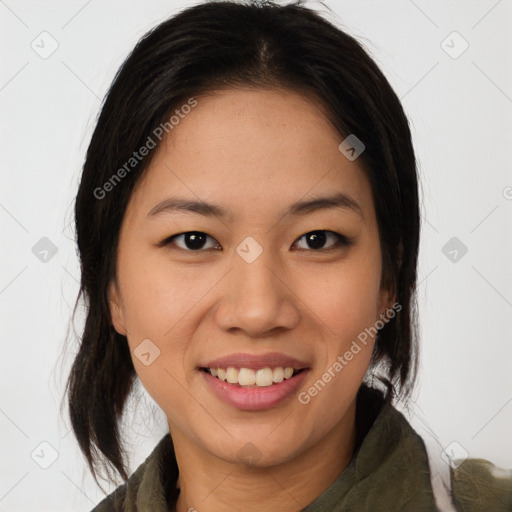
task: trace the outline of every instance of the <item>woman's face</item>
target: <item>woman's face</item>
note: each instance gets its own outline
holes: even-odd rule
[[[173,436],[181,435],[209,454],[228,461],[267,466],[290,460],[322,440],[353,411],[356,393],[368,368],[375,339],[369,332],[394,299],[381,289],[381,250],[370,184],[357,160],[351,161],[337,148],[343,140],[323,115],[316,104],[299,94],[283,90],[229,90],[197,98],[198,104],[174,126],[130,199],[121,229],[117,263],[117,282],[110,287],[110,305],[115,329],[127,337],[136,371],[147,391],[165,412]],[[316,199],[344,195],[344,201],[329,205],[293,206]],[[171,201],[178,201],[216,204],[217,211],[210,207],[176,208]],[[290,378],[286,366],[303,371]],[[352,241],[347,246],[335,232]],[[230,382],[220,380],[223,374],[224,369]],[[214,376],[203,369],[212,366]]]

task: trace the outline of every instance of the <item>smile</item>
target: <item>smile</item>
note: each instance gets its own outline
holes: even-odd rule
[[[305,369],[295,369],[292,367],[278,367],[273,368],[267,367],[259,369],[227,367],[226,369],[222,368],[203,368],[201,369],[221,381],[236,385],[243,387],[266,387],[277,384],[291,378]]]
[[[306,368],[299,370],[295,370],[290,367],[263,368],[256,371],[242,367],[240,368],[228,367],[225,372],[222,368],[213,369],[201,368],[200,375],[204,376],[206,385],[216,398],[228,405],[240,410],[255,411],[269,409],[279,405],[299,392],[310,369]],[[255,384],[240,384],[240,380],[251,383],[254,379]],[[222,375],[225,379],[229,376],[233,383],[221,379]],[[256,385],[257,378],[262,382],[267,385]],[[272,382],[268,384],[270,377],[272,371]],[[285,372],[289,375],[291,369],[291,375],[285,378]],[[278,382],[274,382],[274,375],[276,375]],[[213,376],[212,371],[217,372],[217,376]]]

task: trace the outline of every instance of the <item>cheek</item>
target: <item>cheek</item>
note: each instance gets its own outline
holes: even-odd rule
[[[135,369],[141,382],[151,396],[165,411],[184,410],[190,407],[190,396],[183,390],[189,386],[190,373],[186,371],[186,362],[191,350],[190,340],[194,338],[195,332],[208,303],[208,292],[212,290],[219,281],[219,270],[207,270],[203,267],[199,270],[191,266],[179,268],[170,264],[165,258],[149,255],[145,256],[139,253],[136,257],[119,259],[119,281],[123,294],[123,308],[129,346]],[[148,346],[148,350],[142,350],[142,342]],[[137,357],[149,353],[149,356]]]
[[[182,322],[188,314],[193,314],[194,309],[217,281],[218,277],[202,270],[200,276],[195,268],[181,269],[171,265],[165,258],[156,258],[139,256],[139,258],[127,259],[120,264],[120,272],[119,279],[123,292],[125,319],[128,332],[133,338],[148,337],[162,338],[172,336],[173,331],[181,330],[186,323]]]
[[[380,275],[373,270],[363,266],[354,266],[350,272],[341,272],[331,275],[330,280],[324,280],[321,288],[317,287],[309,297],[318,321],[317,325],[322,325],[323,336],[316,336],[316,346],[315,350],[318,364],[307,386],[297,397],[300,404],[312,415],[322,416],[322,431],[327,431],[337,423],[355,397],[370,364],[374,346],[376,333],[373,329],[378,318],[377,305]]]
[[[364,260],[353,257],[353,261],[340,264],[338,269],[331,268],[321,272],[312,272],[309,276],[301,280],[301,296],[308,297],[305,301],[323,323],[326,330],[343,345],[347,340],[357,336],[362,330],[374,324],[379,315],[378,306],[380,294],[380,265],[374,261]]]
[[[187,393],[183,392],[186,385],[183,364],[183,356],[178,346],[163,347],[159,339],[155,339],[153,345],[148,345],[147,340],[141,343],[129,341],[133,363],[138,377],[146,390],[153,399],[164,411],[182,410],[186,407]]]
[[[135,370],[144,387],[157,403],[161,404],[180,396],[180,385],[185,379],[183,362],[190,333],[185,331],[188,324],[183,320],[204,294],[202,290],[187,283],[187,277],[175,271],[171,274],[168,267],[137,254],[137,258],[126,256],[119,260],[118,278],[123,298],[123,313],[129,347]]]
[[[370,363],[376,336],[375,324],[379,317],[378,304],[380,288],[380,265],[376,257],[355,257],[342,263],[335,271],[331,269],[323,275],[317,272],[302,280],[303,284],[302,293],[308,297],[307,303],[315,314],[323,334],[315,336],[317,345],[315,349],[318,363],[312,388],[306,390],[310,398],[318,396],[313,407],[320,407],[328,416],[340,407],[329,409],[334,404],[341,404],[356,393]]]

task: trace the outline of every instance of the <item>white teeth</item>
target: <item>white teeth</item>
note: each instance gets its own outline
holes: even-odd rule
[[[226,371],[226,378],[227,382],[232,383],[236,383],[238,382],[239,374],[239,370],[235,368],[231,367],[228,367]]]
[[[255,373],[253,369],[241,368],[239,373],[238,382],[239,384],[243,386],[247,386],[254,385],[256,382],[256,378]]]
[[[273,372],[271,368],[267,367],[262,369],[261,369],[256,372],[255,381],[258,386],[268,386],[272,385],[273,381]]]
[[[284,379],[284,370],[282,367],[278,367],[274,369],[273,374],[273,380],[275,383],[279,383],[283,381]]]
[[[273,369],[269,367],[256,370],[245,368],[228,367],[227,369],[219,368],[210,368],[208,369],[212,376],[216,377],[223,381],[233,384],[238,384],[241,386],[249,386],[267,387],[275,383],[279,383],[286,379],[291,378],[294,372],[294,367],[277,367]]]

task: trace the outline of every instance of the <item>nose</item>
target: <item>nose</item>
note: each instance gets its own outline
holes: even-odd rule
[[[277,261],[270,250],[265,250],[252,262],[247,261],[237,253],[233,259],[233,269],[226,275],[223,291],[223,296],[216,312],[216,318],[217,324],[221,329],[232,332],[239,330],[249,337],[263,337],[275,335],[277,331],[292,329],[300,322],[300,299],[293,293],[293,285],[291,277]]]

